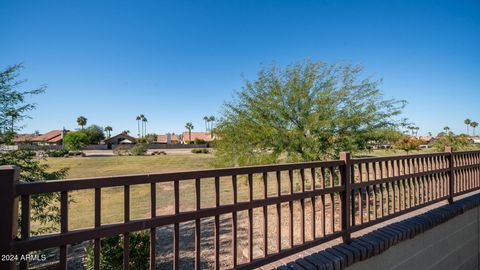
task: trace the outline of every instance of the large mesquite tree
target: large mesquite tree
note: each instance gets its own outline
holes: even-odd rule
[[[402,120],[398,118],[406,102],[389,99],[384,99],[382,92],[379,88],[380,82],[366,77],[362,77],[362,67],[348,64],[328,64],[321,62],[304,61],[281,69],[274,65],[259,71],[258,76],[254,81],[246,81],[245,86],[237,92],[233,101],[226,103],[215,131],[218,138],[216,155],[219,165],[243,165],[276,162],[285,157],[290,161],[306,161],[319,160],[337,157],[340,151],[355,151],[365,149],[368,142],[389,140]]]

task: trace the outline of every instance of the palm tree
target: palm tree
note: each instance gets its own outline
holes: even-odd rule
[[[470,125],[473,129],[473,136],[475,136],[475,130],[478,125],[478,123],[474,121],[473,120],[470,124]]]
[[[446,126],[443,128],[446,133],[448,133],[450,130],[451,129],[447,126]]]
[[[215,118],[214,116],[211,116],[208,118],[209,122],[213,122],[212,123],[210,126],[210,131],[213,129]]]
[[[186,123],[185,128],[188,130],[189,134],[189,144],[191,141],[191,130],[195,129],[194,128],[193,124],[191,122],[187,122],[189,123]]]
[[[143,117],[142,121],[143,127],[143,131],[144,129],[143,133],[143,137],[147,136],[146,135],[146,130],[147,132],[146,125],[148,121],[146,117]]]
[[[143,120],[145,119],[145,116],[142,114],[140,114],[139,116],[140,118],[141,123],[142,121],[142,127],[140,132],[139,133],[139,137],[143,137],[143,133],[142,135],[144,129],[143,126],[144,128],[144,124]]]
[[[209,117],[205,116],[204,115],[203,119],[205,122],[205,131],[207,132],[208,131],[208,127]]]
[[[464,123],[467,127],[467,135],[469,135],[469,128],[471,124],[471,120],[467,118],[467,119],[464,120]]]
[[[87,118],[86,118],[83,116],[79,116],[77,119],[77,124],[82,127],[80,128],[83,130],[85,125],[87,124]]]
[[[140,139],[140,122],[142,119],[140,115],[136,117],[138,129],[138,136]]]
[[[109,139],[111,135],[111,131],[114,129],[110,126],[106,126],[104,129],[106,133],[107,131],[107,135]]]

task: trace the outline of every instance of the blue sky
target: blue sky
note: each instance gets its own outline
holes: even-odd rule
[[[25,67],[21,76],[28,79],[26,86],[48,85],[47,93],[29,100],[38,103],[38,109],[31,113],[33,119],[26,121],[25,133],[37,130],[41,132],[64,127],[68,129],[76,128],[76,118],[80,115],[87,117],[90,124],[111,125],[116,133],[127,129],[136,134],[135,116],[143,112],[149,120],[148,131],[159,133],[171,131],[180,132],[188,121],[193,122],[196,131],[204,130],[203,115],[219,115],[221,105],[232,98],[233,91],[240,89],[244,82],[242,78],[254,79],[258,69],[273,62],[286,65],[306,58],[331,62],[347,61],[365,66],[365,74],[383,79],[382,88],[387,98],[405,99],[409,102],[403,114],[421,128],[419,133],[438,132],[447,125],[457,132],[465,132],[463,120],[467,117],[480,122],[480,1],[208,1],[10,1],[0,0],[0,68],[23,61]]]

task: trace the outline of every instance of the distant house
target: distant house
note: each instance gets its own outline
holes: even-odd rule
[[[153,143],[162,144],[176,144],[180,143],[179,136],[173,133],[166,133],[168,134],[158,135],[156,141]]]
[[[480,136],[470,136],[468,140],[470,142],[468,143],[476,144],[480,144]]]
[[[211,142],[215,140],[215,136],[208,132],[191,132],[191,138],[189,138],[189,132],[187,131],[182,133],[182,142],[183,144],[187,144],[191,142],[189,141],[201,140],[207,142]]]
[[[53,130],[49,132],[44,134],[22,134],[15,136],[14,140],[13,140],[15,144],[25,144],[48,145],[62,145],[63,142],[64,132],[63,130]]]
[[[417,138],[421,141],[420,148],[426,148],[424,149],[430,148],[430,147],[432,143],[435,139],[433,136],[427,135],[429,136],[418,136]]]
[[[125,132],[123,132],[117,135],[116,135],[104,140],[105,145],[106,144],[108,149],[112,149],[113,144],[114,145],[123,144],[135,144],[137,141],[137,139],[129,135]]]

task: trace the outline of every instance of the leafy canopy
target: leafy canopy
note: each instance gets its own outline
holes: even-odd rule
[[[26,80],[19,79],[19,72],[23,67],[22,63],[7,67],[4,70],[0,71],[0,143],[10,142],[14,133],[20,129],[16,124],[29,117],[27,114],[28,111],[35,109],[36,104],[32,103],[26,103],[26,99],[28,96],[42,94],[45,90],[47,86],[41,86],[37,88],[25,90],[19,89]]]
[[[89,143],[89,139],[88,135],[84,132],[80,131],[76,132],[70,132],[65,135],[64,140],[64,144],[67,149],[70,150],[76,151],[87,145]]]
[[[450,147],[455,151],[468,149],[470,146],[468,139],[468,136],[463,134],[457,135],[453,132],[448,129],[449,128],[444,128],[444,132],[440,132],[437,136],[433,142],[433,147],[438,151],[445,151],[445,147]]]
[[[91,125],[81,131],[88,135],[88,143],[91,144],[96,144],[100,143],[101,140],[105,139],[105,135],[102,127],[101,127],[97,125]]]
[[[413,136],[401,136],[395,143],[394,145],[396,149],[399,149],[404,151],[408,154],[410,151],[419,150],[422,143],[422,141]]]
[[[392,130],[396,130],[401,121],[394,119],[400,114],[406,102],[389,99],[384,99],[379,87],[380,81],[362,77],[362,67],[348,64],[330,64],[319,62],[305,61],[283,68],[274,65],[260,70],[255,81],[246,80],[245,85],[235,96],[233,101],[226,103],[215,130],[217,137],[221,139],[216,144],[216,159],[219,165],[241,165],[276,162],[285,154],[288,161],[311,161],[338,157],[340,151],[354,151],[365,149],[369,142],[388,139]]]

